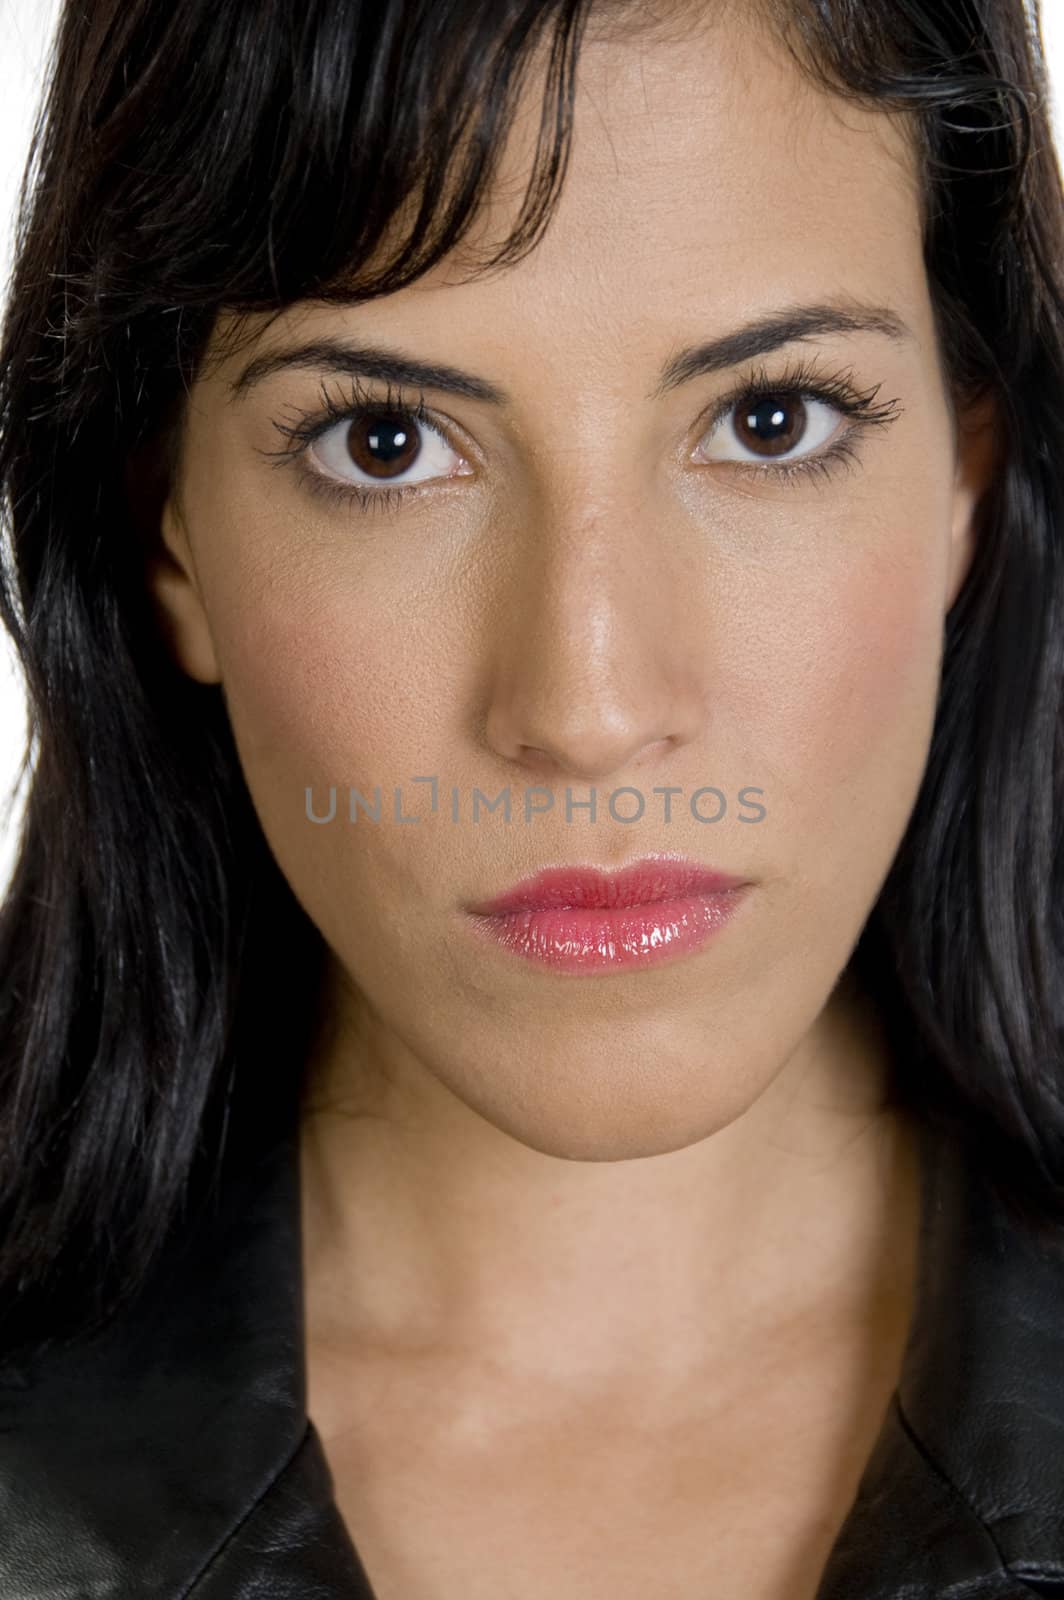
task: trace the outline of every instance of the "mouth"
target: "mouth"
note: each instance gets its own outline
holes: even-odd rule
[[[648,856],[613,872],[590,866],[549,867],[489,900],[467,907],[473,928],[511,954],[562,971],[585,974],[653,965],[695,952],[728,923],[751,884],[748,880],[708,867],[686,856]]]

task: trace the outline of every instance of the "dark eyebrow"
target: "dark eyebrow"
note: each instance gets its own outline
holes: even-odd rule
[[[654,399],[699,376],[722,371],[794,342],[830,333],[876,332],[898,342],[914,338],[911,328],[891,309],[845,300],[783,309],[752,321],[727,334],[698,345],[686,347],[667,361],[649,398]],[[281,370],[295,369],[337,373],[388,382],[400,388],[430,388],[498,406],[511,404],[511,396],[496,383],[447,364],[417,360],[391,348],[326,338],[263,354],[253,359],[230,385],[230,400],[238,400],[267,377]]]
[[[501,406],[508,404],[510,398],[505,390],[489,381],[447,364],[417,360],[391,348],[326,338],[264,354],[252,360],[229,387],[230,400],[237,400],[266,378],[278,371],[296,369],[338,373],[388,382],[402,388],[431,388]]]
[[[897,313],[887,308],[847,300],[784,309],[746,324],[731,333],[699,345],[685,348],[667,362],[651,398],[656,398],[697,376],[719,372],[792,343],[825,334],[865,332],[877,333],[897,342],[915,339],[913,332]]]

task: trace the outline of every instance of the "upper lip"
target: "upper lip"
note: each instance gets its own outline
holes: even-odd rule
[[[726,892],[741,887],[747,880],[709,868],[687,856],[646,856],[613,871],[592,866],[558,866],[546,868],[495,897],[469,907],[474,914],[495,915],[524,910],[583,908],[621,908],[703,894]]]

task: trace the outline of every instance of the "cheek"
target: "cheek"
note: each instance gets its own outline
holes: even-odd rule
[[[935,536],[933,516],[909,524],[931,530],[925,540],[885,529],[882,541],[829,584],[814,609],[805,659],[791,674],[781,674],[782,693],[774,712],[779,749],[789,751],[787,769],[776,776],[794,827],[794,858],[823,878],[861,886],[871,895],[890,866],[918,792],[927,757],[938,694],[946,603],[946,540]]]
[[[248,583],[216,610],[217,645],[229,712],[240,751],[250,771],[286,776],[299,784],[353,784],[360,778],[387,786],[400,783],[436,753],[432,743],[441,719],[434,712],[431,687],[441,676],[441,639],[420,639],[410,625],[410,608],[336,572],[276,578],[267,589]]]
[[[428,815],[415,827],[395,823],[395,790],[400,787],[403,813],[427,811],[426,791],[410,781],[417,775],[439,775],[442,787],[452,764],[453,716],[442,700],[455,645],[444,627],[412,626],[418,608],[374,592],[374,585],[338,575],[334,561],[332,574],[284,574],[276,568],[268,584],[228,579],[223,592],[217,589],[213,620],[228,713],[245,778],[267,840],[292,889],[331,943],[350,939],[351,895],[367,896],[378,919],[400,885],[413,897],[424,891],[415,881],[430,829]],[[380,790],[380,822],[362,813],[349,824],[348,789],[357,788],[371,807]],[[329,818],[333,787],[336,810],[328,822],[316,823],[308,813],[308,787],[315,816]]]
[[[435,671],[436,640],[410,624],[420,611],[409,573],[386,540],[370,543],[356,518],[295,509],[284,491],[274,505],[253,472],[228,460],[234,445],[206,429],[197,441],[203,465],[187,495],[190,523],[201,531],[197,559],[230,720],[252,794],[273,809],[279,786],[304,814],[306,785],[358,785],[360,778],[386,785],[402,782],[409,759],[413,772],[436,723],[425,693]]]
[[[926,752],[937,696],[945,623],[948,544],[944,522],[936,533],[934,516],[913,519],[926,535],[904,538],[899,530],[889,531],[880,548],[884,553],[850,575],[835,594],[835,629],[832,639],[834,661],[837,665],[825,708],[834,725],[843,760],[848,746],[855,758],[864,749],[872,759],[877,751],[888,761],[907,751]]]

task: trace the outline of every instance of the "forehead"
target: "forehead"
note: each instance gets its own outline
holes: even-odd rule
[[[902,228],[909,235],[919,228],[918,180],[912,139],[901,120],[824,91],[794,62],[773,25],[734,5],[681,36],[631,32],[614,39],[590,37],[581,50],[575,96],[572,151],[557,211],[539,250],[528,261],[530,273],[565,275],[569,262],[618,288],[635,274],[668,276],[702,264],[761,271],[768,256],[819,254],[821,246],[875,253]],[[538,80],[523,98],[493,189],[470,239],[474,249],[511,228],[531,165],[542,94]],[[447,282],[451,275],[441,264],[434,281]]]
[[[824,91],[793,60],[774,25],[742,2],[702,8],[682,26],[591,28],[581,46],[575,84],[571,149],[557,203],[533,251],[500,271],[472,277],[470,269],[511,234],[527,190],[544,104],[544,60],[534,58],[483,204],[460,247],[406,289],[339,315],[356,317],[359,326],[388,325],[400,312],[404,332],[438,342],[448,324],[486,349],[501,341],[554,350],[559,340],[588,340],[586,355],[620,329],[638,342],[644,332],[655,348],[685,325],[732,327],[772,308],[853,293],[900,307],[917,322],[926,302],[918,165],[912,131],[901,118]],[[279,326],[336,322],[338,311],[301,302],[279,318]]]

